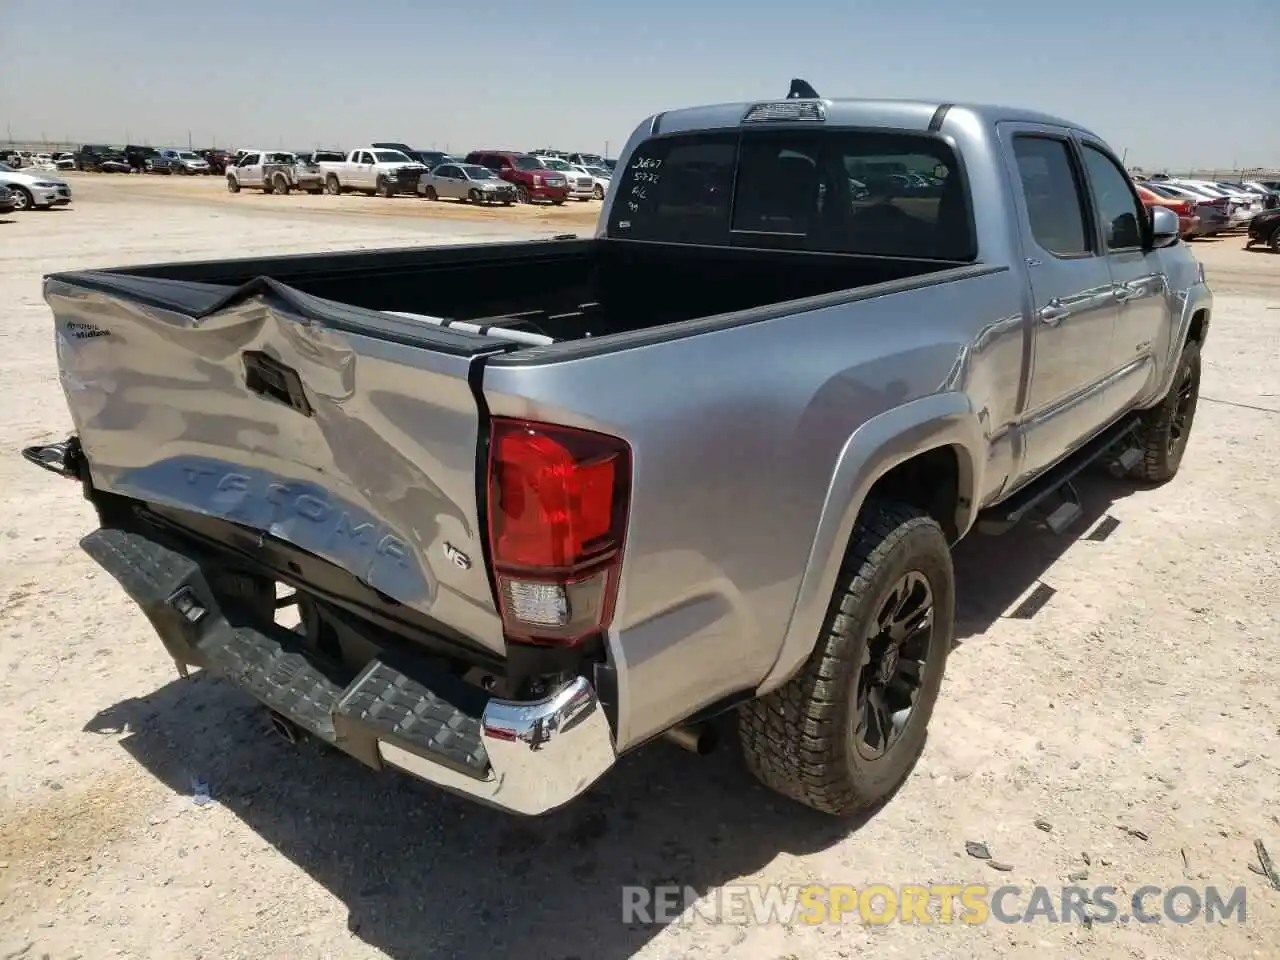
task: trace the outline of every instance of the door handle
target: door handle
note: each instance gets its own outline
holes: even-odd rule
[[[1119,301],[1128,301],[1136,292],[1124,285],[1113,288],[1112,294],[1113,298]]]
[[[1038,316],[1041,322],[1050,326],[1055,326],[1068,315],[1069,310],[1060,298],[1054,298],[1038,311]]]

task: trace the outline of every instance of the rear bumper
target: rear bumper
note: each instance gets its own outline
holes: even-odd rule
[[[612,729],[588,680],[577,677],[541,701],[517,702],[495,699],[450,674],[434,673],[422,662],[396,654],[379,654],[345,687],[331,679],[296,642],[297,634],[274,625],[246,625],[242,616],[227,620],[196,558],[143,535],[119,529],[99,529],[80,541],[84,550],[121,584],[150,620],[170,655],[180,664],[198,666],[229,681],[299,727],[377,770],[391,766],[425,781],[514,813],[536,815],[558,808],[583,792],[615,763]]]

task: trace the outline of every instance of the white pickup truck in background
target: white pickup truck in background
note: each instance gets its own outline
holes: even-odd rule
[[[325,192],[334,195],[349,191],[369,192],[384,197],[391,197],[402,193],[416,196],[419,179],[428,170],[425,165],[412,159],[400,151],[370,147],[360,147],[349,152],[342,162],[325,161],[320,164],[323,171]]]

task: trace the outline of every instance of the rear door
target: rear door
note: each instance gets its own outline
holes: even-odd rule
[[[479,358],[501,349],[497,341],[294,292],[287,286],[293,266],[276,261],[233,261],[227,267],[241,272],[228,283],[217,278],[218,264],[166,265],[130,274],[73,274],[50,278],[45,287],[57,331],[59,362],[65,381],[76,385],[67,400],[97,488],[147,502],[217,518],[287,541],[348,571],[366,585],[440,623],[442,635],[457,635],[502,654],[504,638],[486,570],[477,484],[481,418],[469,379]],[[324,270],[373,269],[367,254],[335,254],[321,265]],[[279,276],[287,285],[266,290],[242,277]],[[97,336],[85,336],[84,304],[91,302]],[[252,553],[256,539],[247,534],[236,546]],[[196,276],[214,283],[172,279]]]
[[[1069,132],[1057,127],[1007,122],[999,125],[1019,220],[1024,260],[1030,285],[1034,334],[1032,370],[1023,419],[1026,443],[1020,481],[1054,463],[1091,434],[1105,420],[1102,398],[1111,369],[1111,344],[1119,308],[1106,256],[1100,247],[1083,169]]]

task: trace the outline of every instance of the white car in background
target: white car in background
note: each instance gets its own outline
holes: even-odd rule
[[[1229,204],[1228,229],[1237,229],[1247,225],[1252,219],[1254,215],[1262,210],[1263,206],[1262,200],[1247,191],[1225,187],[1215,182],[1188,178],[1172,178],[1168,181],[1174,185],[1195,191],[1207,196],[1227,198]]]
[[[593,186],[593,199],[603,200],[609,188],[611,180],[611,171],[602,166],[590,166],[582,164],[572,164],[573,169],[592,178]]]
[[[563,174],[567,180],[569,198],[580,200],[589,200],[595,198],[595,184],[590,175],[580,170],[568,161],[560,158],[547,156],[537,157],[544,167]]]
[[[37,170],[19,170],[0,162],[0,186],[8,187],[12,195],[15,210],[22,211],[38,208],[50,209],[56,206],[65,206],[71,202],[71,187],[64,181],[47,175]]]

